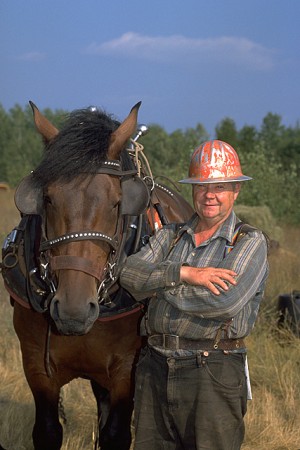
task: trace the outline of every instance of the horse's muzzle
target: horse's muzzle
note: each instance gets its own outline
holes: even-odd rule
[[[64,335],[83,335],[88,333],[94,324],[97,319],[99,315],[99,307],[98,302],[94,300],[86,302],[84,306],[82,304],[80,308],[72,309],[72,310],[65,307],[65,305],[56,297],[54,297],[50,305],[50,314],[57,328],[58,332]]]

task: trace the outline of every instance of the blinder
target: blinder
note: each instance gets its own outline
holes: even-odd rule
[[[16,190],[15,195],[15,204],[19,211],[24,214],[29,215],[43,215],[43,193],[41,188],[34,182],[32,174],[31,174],[22,179]]]
[[[142,179],[137,176],[132,177],[128,177],[124,176],[121,180],[122,193],[121,212],[122,215],[130,215],[137,216],[143,213],[146,209],[149,203],[150,199],[149,189],[146,184]]]

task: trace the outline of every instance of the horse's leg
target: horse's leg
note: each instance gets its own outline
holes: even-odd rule
[[[24,308],[16,303],[14,306],[14,327],[20,342],[22,354],[24,372],[35,401],[35,423],[33,429],[32,436],[35,450],[59,450],[62,444],[63,434],[62,427],[59,421],[58,410],[59,395],[61,386],[69,380],[63,381],[57,379],[55,370],[53,370],[53,376],[48,376],[45,366],[45,345],[48,327],[45,317],[30,310]]]
[[[98,412],[98,436],[95,444],[95,448],[101,448],[101,450],[129,450],[131,443],[131,434],[130,432],[131,418],[133,407],[133,403],[131,399],[116,402],[114,406],[111,405],[111,395],[108,390],[99,385],[96,381],[91,380],[91,384],[94,395],[96,399]]]
[[[99,441],[101,450],[129,450],[131,445],[131,433],[130,429],[131,423],[131,419],[133,408],[131,402],[125,401],[121,401],[112,408],[111,413],[104,428],[101,430]]]
[[[62,426],[59,421],[58,406],[60,389],[58,388],[45,389],[45,387],[38,390],[33,387],[31,387],[34,396],[36,413],[35,418],[35,422],[32,435],[35,450],[58,450],[62,447],[63,433]]]
[[[108,369],[106,373],[107,378],[96,380],[109,391],[110,410],[106,422],[100,432],[100,436],[99,441],[101,450],[129,450],[131,445],[131,421],[133,409],[134,383],[134,369],[135,365],[141,345],[140,339],[137,334],[137,324],[140,318],[140,312],[137,314],[129,315],[126,319],[117,321],[117,320],[102,324],[100,330],[106,346],[107,352],[103,355],[102,360],[103,366]],[[98,344],[95,348],[99,348]]]
[[[100,448],[99,437],[104,426],[109,416],[110,408],[110,395],[107,389],[104,388],[97,383],[93,379],[90,382],[96,400],[97,406],[97,413],[98,418],[97,431],[97,437],[94,448]]]
[[[101,450],[129,450],[131,445],[131,420],[133,409],[133,397],[131,389],[129,395],[124,396],[124,392],[120,393],[118,387],[110,392],[110,412],[104,427],[101,429],[99,441]],[[122,380],[118,380],[117,384],[122,384]]]

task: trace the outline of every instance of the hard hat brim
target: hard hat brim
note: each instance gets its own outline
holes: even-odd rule
[[[179,183],[186,184],[207,184],[224,183],[237,182],[241,182],[245,181],[252,180],[252,177],[244,176],[246,175],[243,175],[239,176],[230,178],[226,177],[227,178],[210,178],[203,180],[202,180],[198,178],[188,178],[180,180],[179,179]]]

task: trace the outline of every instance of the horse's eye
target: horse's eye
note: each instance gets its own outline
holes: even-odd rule
[[[52,203],[51,200],[51,198],[47,195],[44,196],[44,201],[45,205],[48,205]]]

